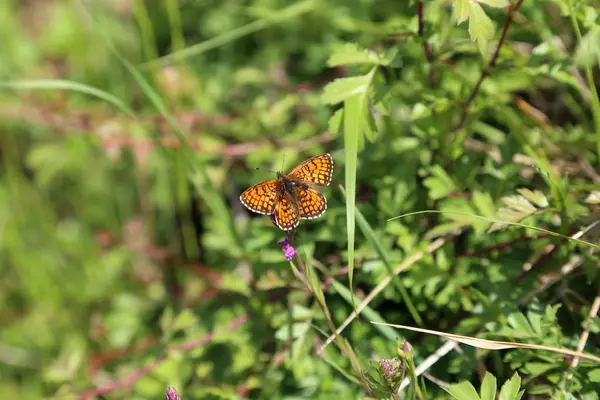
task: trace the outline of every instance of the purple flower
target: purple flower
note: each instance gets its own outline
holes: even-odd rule
[[[383,359],[378,362],[378,371],[382,381],[389,390],[393,392],[397,391],[400,384],[405,375],[407,365],[405,360],[399,357],[393,357],[395,358]]]
[[[291,261],[296,252],[295,248],[291,245],[287,238],[282,241],[278,242],[278,244],[283,251],[285,256],[288,261]]]
[[[166,400],[181,400],[180,395],[179,397],[175,388],[169,387],[166,393]]]
[[[293,257],[296,253],[296,251],[292,244],[294,233],[294,229],[288,230],[287,238],[282,241],[278,242],[279,247],[283,250],[285,256],[288,261],[291,261]],[[270,214],[269,217],[274,224],[277,225],[274,214]]]

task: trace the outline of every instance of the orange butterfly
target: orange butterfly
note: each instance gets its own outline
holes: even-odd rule
[[[309,185],[328,186],[332,180],[333,162],[331,155],[326,153],[309,158],[287,175],[277,171],[277,179],[267,181],[254,185],[242,193],[240,197],[241,202],[250,210],[257,213],[269,215],[274,215],[274,220],[280,229],[286,231],[293,229],[298,225],[300,218],[309,219],[318,218],[325,212],[327,205],[326,198],[316,189]]]

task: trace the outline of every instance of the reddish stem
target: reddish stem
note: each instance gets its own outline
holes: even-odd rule
[[[524,0],[518,0],[517,2],[510,5],[508,9],[508,13],[503,26],[502,34],[495,50],[488,64],[482,73],[471,93],[467,101],[464,103],[460,119],[455,131],[460,131],[464,127],[470,106],[479,92],[481,85],[485,78],[489,75],[490,71],[496,64],[500,50],[506,38],[509,27],[513,19],[514,14],[522,4]]]

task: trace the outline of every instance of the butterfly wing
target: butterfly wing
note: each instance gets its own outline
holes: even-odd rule
[[[298,206],[300,217],[304,219],[312,219],[320,217],[325,211],[327,207],[326,197],[317,190],[307,185],[301,185],[296,188],[296,194],[298,202]]]
[[[240,199],[243,205],[247,207],[250,210],[257,213],[269,215],[274,213],[280,186],[279,180],[270,180],[255,185],[249,188],[241,194]]]
[[[286,231],[290,230],[294,228],[298,225],[299,221],[299,213],[295,204],[290,194],[284,191],[279,197],[278,201],[276,202],[275,217],[275,221],[277,225],[281,230]]]
[[[305,161],[294,169],[287,177],[289,179],[300,183],[327,186],[332,182],[333,162],[331,155],[327,153],[319,155],[315,156]]]

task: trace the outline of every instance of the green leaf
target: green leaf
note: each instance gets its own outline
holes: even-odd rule
[[[535,332],[529,323],[526,317],[520,312],[516,312],[509,315],[507,321],[514,329],[521,333],[525,336],[535,336]]]
[[[552,370],[557,368],[558,365],[539,362],[529,362],[524,365],[524,370],[528,372],[528,379],[532,378],[531,379],[541,375],[546,375],[548,371]]]
[[[342,131],[343,121],[343,108],[338,110],[330,117],[328,124],[328,128],[330,132],[334,133],[338,133]]]
[[[495,398],[497,387],[497,381],[495,376],[490,373],[486,371],[481,387],[480,392],[480,396],[482,400],[494,400]]]
[[[486,55],[487,43],[494,35],[494,25],[481,6],[477,3],[473,1],[470,5],[469,33],[472,40],[476,42],[481,53]]]
[[[354,269],[355,229],[356,187],[356,175],[359,145],[361,140],[364,140],[362,134],[364,125],[366,124],[364,117],[368,109],[367,89],[365,88],[363,91],[348,98],[344,103],[344,136],[345,158],[345,184],[346,208],[346,217],[348,249],[349,286],[352,293],[352,286]],[[373,67],[369,73],[359,78],[364,80],[364,84],[368,88],[376,72],[377,68]]]
[[[521,381],[520,377],[516,371],[512,378],[505,382],[501,389],[498,400],[520,400],[524,391],[519,392]]]
[[[583,36],[576,51],[574,59],[577,66],[586,66],[590,67],[600,65],[600,26],[595,26]]]
[[[496,213],[494,202],[490,194],[478,191],[474,191],[472,198],[473,203],[481,215],[489,217],[495,217]]]
[[[476,390],[470,382],[465,381],[457,384],[452,384],[445,390],[452,396],[456,399],[461,400],[471,400],[480,399],[480,398]]]
[[[361,109],[363,102],[360,96],[354,96],[345,102],[344,107],[344,134],[345,156],[346,161],[345,170],[345,183],[346,211],[347,240],[348,252],[349,282],[349,287],[352,294],[352,285],[354,269],[355,229],[356,176],[358,152],[359,138],[362,134],[360,131],[360,127],[363,122],[361,118],[362,114]]]
[[[470,12],[470,0],[456,0],[454,4],[457,16],[457,23],[459,24],[463,22],[469,18]]]
[[[336,104],[346,100],[354,96],[364,95],[368,90],[371,79],[370,73],[369,74],[356,77],[340,78],[330,83],[325,86],[322,96],[322,101],[327,104]]]
[[[591,370],[588,375],[588,380],[589,378],[590,382],[596,383],[600,383],[600,368],[596,368],[592,370]]]
[[[298,338],[302,336],[310,329],[311,325],[310,321],[304,321],[302,322],[297,322],[292,324],[291,327],[289,325],[285,325],[278,329],[275,334],[275,338],[283,342],[287,342],[290,340]]]
[[[532,191],[528,189],[522,188],[517,190],[521,195],[516,195],[506,196],[501,199],[508,207],[501,207],[497,213],[497,217],[502,220],[508,222],[518,222],[529,216],[534,214],[539,210],[532,203],[543,209],[548,206],[548,201],[541,191]],[[489,231],[492,232],[503,228],[508,224],[503,222],[501,223],[495,223],[491,226]]]
[[[327,65],[331,67],[342,65],[355,64],[370,64],[386,66],[390,65],[395,55],[393,52],[386,54],[379,54],[371,50],[359,48],[355,43],[346,43],[335,50],[328,60]]]
[[[522,196],[507,196],[502,199],[506,205],[516,211],[524,215],[528,215],[534,213],[536,209],[527,199]]]
[[[172,329],[174,331],[184,330],[195,327],[198,322],[196,316],[193,311],[189,309],[184,309],[175,319]]]
[[[540,191],[536,190],[532,191],[528,189],[524,188],[520,188],[516,190],[524,197],[539,207],[542,208],[548,207],[549,203],[547,199],[544,194]]]
[[[423,183],[429,190],[429,197],[435,200],[443,198],[456,189],[456,186],[451,178],[441,166],[435,165],[429,169],[430,174],[431,172],[432,177],[426,178]]]

